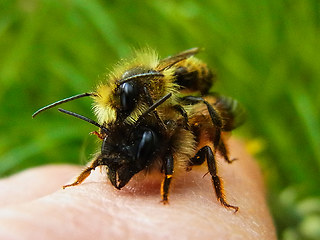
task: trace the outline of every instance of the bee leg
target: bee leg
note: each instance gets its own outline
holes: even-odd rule
[[[168,204],[168,201],[169,189],[172,178],[173,173],[174,163],[173,156],[170,154],[165,157],[165,161],[164,168],[165,177],[161,185],[161,191],[162,201],[160,201],[164,204]]]
[[[207,107],[209,114],[211,118],[212,122],[216,128],[216,136],[213,142],[214,146],[214,149],[217,149],[218,145],[219,145],[221,136],[222,120],[220,115],[212,105],[207,102],[207,101],[200,97],[190,96],[186,96],[182,98],[182,101],[186,102],[188,104],[192,104],[190,105],[196,104],[201,102],[205,104]]]
[[[153,101],[151,96],[146,86],[145,85],[143,89],[147,99],[147,101],[149,105],[149,107],[153,105]],[[156,116],[157,119],[164,124],[159,116],[158,112],[155,110],[153,111]]]
[[[153,105],[153,101],[151,96],[146,86],[144,86],[144,91],[146,98],[147,101],[149,106],[152,106]],[[153,112],[158,121],[163,129],[166,129],[166,127],[163,121],[158,114],[158,113],[155,109]]]
[[[222,138],[221,137],[220,142],[218,146],[218,150],[217,148],[218,151],[222,156],[225,160],[225,161],[229,163],[229,164],[236,160],[237,159],[231,159],[229,158],[229,154],[227,149]]]
[[[141,114],[136,122],[136,125],[139,125],[142,119],[144,119],[146,115],[147,115],[151,112],[152,112],[160,123],[160,127],[164,130],[168,130],[166,128],[166,126],[163,121],[158,114],[157,110],[155,109],[167,100],[172,96],[172,93],[168,93],[168,94],[159,99],[154,103],[146,87],[144,87],[144,90],[146,94],[148,103],[149,104],[149,108]]]
[[[103,140],[105,138],[105,134],[100,133],[96,131],[91,132],[88,134],[92,135],[96,135],[99,139]]]
[[[203,164],[204,160],[205,162],[205,157],[201,156],[201,154],[199,154],[200,150],[193,158],[191,158],[186,169],[187,171],[191,171],[192,170],[192,166],[200,165]]]
[[[77,178],[75,182],[71,184],[65,185],[62,188],[64,189],[68,187],[75,186],[80,184],[90,175],[92,170],[99,166],[104,165],[100,158],[98,158],[92,162],[91,166],[88,167],[84,169],[81,173]]]
[[[186,129],[190,129],[190,127],[187,113],[184,108],[180,105],[174,105],[173,107],[175,111],[176,111],[184,118],[185,122],[184,124],[185,124]]]
[[[214,155],[210,147],[208,146],[204,146],[204,147],[200,149],[194,158],[198,159],[198,162],[203,161],[205,160],[203,159],[207,159],[208,170],[212,177],[212,181],[214,186],[217,197],[221,204],[227,208],[231,208],[235,210],[236,213],[239,209],[239,207],[228,204],[226,201],[223,190],[223,185],[222,181],[218,175],[217,176],[217,172],[216,161]]]

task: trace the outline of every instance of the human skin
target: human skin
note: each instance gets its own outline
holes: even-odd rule
[[[106,178],[105,174],[97,169],[80,185],[64,189],[60,186],[71,182],[80,172],[82,167],[67,165],[53,165],[40,167],[28,170],[0,181],[0,239],[148,239],[271,239],[276,239],[275,229],[265,199],[265,190],[261,173],[257,164],[251,156],[247,154],[242,143],[235,140],[230,140],[231,156],[239,159],[230,164],[218,158],[218,174],[223,180],[227,202],[240,208],[236,214],[233,209],[228,209],[224,207],[217,201],[210,178],[210,174],[206,174],[206,163],[201,167],[194,167],[192,171],[175,175],[170,192],[169,204],[165,205],[160,203],[160,187],[162,178],[160,174],[152,175],[142,178],[141,174],[135,177],[120,191],[114,188]]]

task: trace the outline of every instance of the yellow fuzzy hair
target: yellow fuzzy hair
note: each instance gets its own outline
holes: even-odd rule
[[[121,79],[123,74],[130,69],[137,68],[139,67],[145,69],[153,69],[157,71],[157,67],[160,61],[155,51],[148,49],[144,49],[139,51],[135,51],[134,56],[130,59],[126,60],[122,60],[116,65],[111,73],[107,75],[103,83],[99,84],[96,89],[95,94],[93,97],[94,101],[94,111],[100,124],[113,122],[116,118],[116,111],[120,106],[119,98],[116,97],[117,82]],[[171,98],[161,105],[159,109],[174,105],[177,103],[176,96],[178,92],[178,85],[174,83],[174,69],[166,69],[160,72],[164,75],[160,77],[155,77],[149,80],[147,87],[153,99],[157,100],[169,93],[173,93]],[[143,102],[138,102],[137,106],[126,119],[125,122],[130,123],[134,123],[147,108],[149,106]]]
[[[173,137],[173,138],[174,160],[175,161],[174,166],[175,171],[184,170],[186,169],[191,158],[195,155],[197,146],[197,143],[194,136],[191,131],[181,128],[178,132],[177,131]]]

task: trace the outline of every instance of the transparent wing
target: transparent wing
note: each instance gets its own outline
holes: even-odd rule
[[[192,48],[179,53],[173,56],[170,56],[164,59],[160,60],[160,61],[157,67],[157,71],[161,71],[165,69],[169,68],[177,63],[186,59],[196,54],[200,51],[200,49],[196,47],[197,48]]]

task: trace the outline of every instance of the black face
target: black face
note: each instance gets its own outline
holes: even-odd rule
[[[120,128],[117,128],[117,131],[109,134],[104,140],[101,149],[101,158],[103,162],[105,162],[108,167],[108,176],[111,182],[116,188],[120,189],[127,184],[134,174],[135,174],[149,166],[152,162],[158,149],[159,137],[155,131],[149,128],[141,127],[132,130],[132,126],[124,126]],[[131,128],[131,132],[128,128]]]

